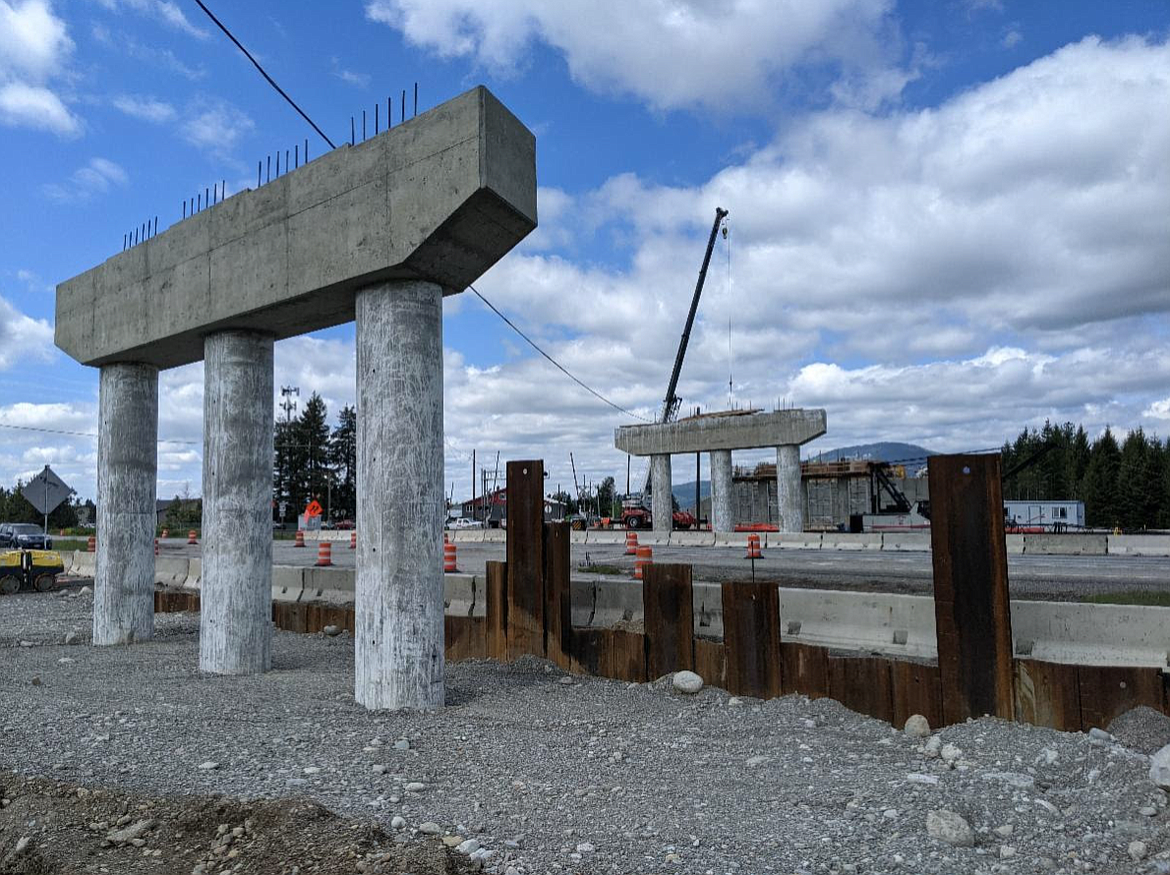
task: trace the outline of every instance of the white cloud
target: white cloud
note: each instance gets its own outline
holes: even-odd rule
[[[7,125],[45,130],[64,136],[76,134],[80,129],[80,123],[55,93],[46,87],[30,85],[22,82],[10,82],[0,86],[0,121]]]
[[[175,109],[170,103],[147,96],[127,95],[121,95],[113,98],[113,104],[117,109],[126,114],[139,119],[155,123],[165,123],[173,120],[177,114]]]
[[[54,15],[50,4],[44,0],[26,0],[14,3],[0,0],[0,70],[10,76],[23,77],[35,82],[42,82],[60,72],[61,63],[72,52],[73,44],[67,35],[64,21]]]
[[[55,349],[53,345],[53,329],[46,320],[32,318],[21,312],[5,298],[0,297],[0,370],[7,370],[19,362],[32,361],[50,361],[55,355]]]
[[[54,15],[50,4],[44,0],[27,0],[17,3],[0,0],[0,123],[11,126],[46,130],[61,136],[75,135],[80,129],[80,122],[67,108],[61,98],[50,86],[51,81],[64,73],[74,45],[67,35],[64,21]]]
[[[834,65],[852,85],[845,91],[871,102],[897,95],[906,77],[890,74],[899,42],[887,17],[893,5],[887,0],[823,0],[814,4],[797,0],[751,0],[714,4],[697,0],[653,0],[632,4],[615,0],[419,0],[371,0],[365,4],[367,17],[400,30],[407,40],[446,58],[467,57],[496,72],[507,74],[524,63],[531,44],[541,40],[564,55],[572,78],[591,89],[632,94],[660,110],[700,106],[720,110],[766,106],[786,73],[809,63]]]
[[[75,171],[65,182],[43,185],[44,194],[57,202],[72,202],[85,201],[96,195],[105,194],[115,187],[125,185],[128,181],[128,176],[122,167],[113,161],[99,157],[94,157],[85,165]]]
[[[241,140],[254,129],[254,123],[247,114],[226,101],[215,99],[198,99],[185,113],[186,117],[180,128],[181,135],[190,144],[215,155],[223,156],[229,154]]]
[[[208,32],[194,25],[179,6],[171,0],[95,0],[107,10],[120,12],[125,9],[152,17],[174,29],[178,30],[198,39],[205,39],[209,36]]]

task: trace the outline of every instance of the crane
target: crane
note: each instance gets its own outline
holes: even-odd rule
[[[676,392],[692,329],[719,229],[728,215],[728,211],[716,206],[715,216],[700,269],[686,321],[680,340],[658,423],[667,423],[675,420],[681,400]],[[628,525],[635,527],[648,524],[648,500],[651,492],[650,469],[648,465],[642,486],[641,499],[634,507],[623,510],[623,517]],[[694,522],[693,517],[688,526]]]

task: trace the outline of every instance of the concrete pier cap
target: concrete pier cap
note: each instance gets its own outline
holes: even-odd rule
[[[203,337],[223,329],[263,331],[277,340],[354,321],[356,290],[386,280],[424,280],[438,284],[446,295],[461,292],[536,227],[535,137],[488,89],[480,86],[357,145],[338,148],[254,190],[246,190],[194,215],[57,287],[55,345],[83,364],[98,366],[112,362],[140,362],[166,369],[203,359]]]
[[[632,455],[650,456],[655,464],[667,472],[665,482],[669,483],[669,455],[677,453],[712,453],[712,526],[715,531],[733,530],[731,459],[731,450],[776,447],[778,456],[778,493],[780,497],[781,531],[800,532],[803,528],[804,519],[800,491],[799,446],[824,434],[826,430],[826,413],[824,409],[787,409],[768,413],[740,411],[706,414],[673,422],[622,426],[615,430],[615,448]],[[663,477],[657,477],[653,483],[656,504],[654,510],[655,529],[670,527],[661,521],[657,503]]]

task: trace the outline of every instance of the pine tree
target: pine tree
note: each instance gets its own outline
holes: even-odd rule
[[[1114,527],[1120,523],[1118,503],[1118,476],[1120,464],[1120,449],[1109,427],[1090,449],[1090,459],[1085,478],[1086,521],[1089,526]]]
[[[328,456],[330,431],[327,420],[328,414],[327,408],[322,398],[314,391],[296,422],[294,437],[303,454],[303,465],[299,470],[298,482],[300,495],[306,503],[315,499],[324,505],[330,490]],[[298,513],[304,509],[302,504],[298,509]]]
[[[332,497],[333,517],[353,519],[356,515],[356,412],[353,406],[344,406],[339,414],[338,423],[330,438],[328,461],[336,477]]]
[[[1149,447],[1142,429],[1138,428],[1127,435],[1121,447],[1117,478],[1117,504],[1118,516],[1121,526],[1127,530],[1140,530],[1146,526],[1147,483],[1150,473],[1148,458]]]

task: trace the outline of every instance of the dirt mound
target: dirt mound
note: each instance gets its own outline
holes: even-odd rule
[[[1108,726],[1107,731],[1114,735],[1120,743],[1134,750],[1151,755],[1170,742],[1170,717],[1147,706],[1139,706],[1120,715]]]
[[[347,820],[306,799],[244,800],[226,797],[188,796],[147,796],[22,777],[0,771],[0,875],[70,875],[93,872],[143,873],[273,875],[350,875],[362,872],[372,875],[398,875],[404,871],[424,875],[456,875],[473,871],[471,864],[435,839],[402,844],[373,824]]]

